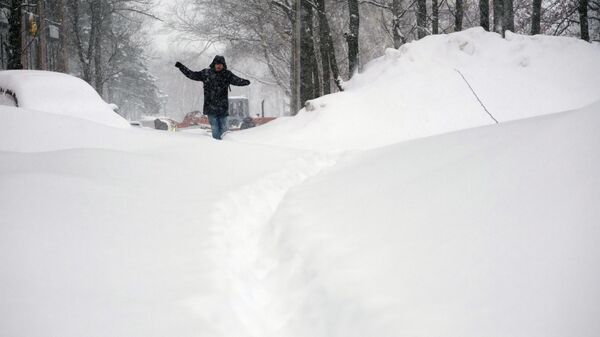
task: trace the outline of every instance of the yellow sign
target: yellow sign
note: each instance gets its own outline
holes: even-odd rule
[[[37,24],[33,15],[30,15],[29,18],[29,24],[28,31],[30,35],[34,36],[37,34],[38,28]]]

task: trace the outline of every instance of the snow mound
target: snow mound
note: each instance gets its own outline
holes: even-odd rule
[[[16,95],[18,107],[76,117],[114,127],[125,128],[129,127],[129,123],[123,118],[114,112],[111,108],[88,83],[76,77],[61,73],[45,71],[15,70],[13,71],[0,71],[0,89],[9,90]]]
[[[346,91],[322,97],[309,102],[306,107],[294,118],[283,118],[259,128],[238,134],[235,139],[242,141],[277,144],[302,148],[325,150],[362,149],[382,146],[406,140],[494,123],[475,96],[474,91],[490,113],[500,122],[565,111],[586,106],[600,99],[597,81],[600,76],[600,47],[574,38],[544,36],[526,36],[508,33],[506,39],[495,33],[487,32],[480,28],[473,28],[465,31],[444,35],[434,35],[403,46],[398,50],[388,49],[383,56],[366,65],[364,71],[346,84]]]
[[[527,336],[531,337],[600,336],[600,245],[600,174],[600,133],[600,103],[580,110],[507,123],[497,127],[484,127],[402,143],[346,156],[334,167],[288,193],[271,221],[271,227],[280,229],[277,240],[282,250],[293,251],[295,270],[282,259],[280,270],[294,270],[286,290],[297,314],[278,336],[430,336]]]

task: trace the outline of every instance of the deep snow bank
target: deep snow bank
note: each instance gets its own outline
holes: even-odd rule
[[[470,336],[554,337],[571,336],[592,337],[600,335],[600,285],[600,151],[600,103],[580,111],[546,116],[407,142],[350,156],[335,167],[288,193],[270,224],[280,230],[280,249],[302,260],[290,282],[290,301],[299,296],[295,309],[297,313],[279,335],[296,336],[426,336],[431,337]]]
[[[65,74],[47,71],[13,70],[13,71],[0,71],[0,88],[12,91],[17,97],[19,107],[29,109],[76,117],[115,127],[126,128],[130,125],[126,120],[114,112],[111,108],[88,83],[76,77]]]
[[[398,50],[388,49],[384,56],[367,64],[363,72],[347,83],[345,92],[329,95],[312,101],[310,111],[304,109],[295,118],[283,118],[257,129],[233,135],[236,140],[277,144],[296,147],[327,150],[363,148],[371,148],[416,138],[493,123],[457,70],[463,74],[491,113],[501,121],[505,121],[564,111],[588,105],[600,98],[597,81],[600,76],[600,47],[574,38],[543,36],[525,36],[508,33],[506,39],[477,27],[462,32],[431,36],[403,46]]]
[[[19,108],[0,107],[4,130],[0,134],[0,272],[0,336],[140,336],[215,336],[215,312],[229,303],[209,300],[230,297],[219,292],[219,285],[227,283],[228,279],[214,277],[221,268],[211,258],[217,248],[212,241],[215,229],[211,216],[215,202],[232,190],[282,168],[286,162],[296,159],[302,151],[217,141],[208,136],[179,134],[134,128],[120,129],[73,117]],[[237,214],[234,206],[226,204],[230,213]],[[223,321],[231,318],[220,316]]]

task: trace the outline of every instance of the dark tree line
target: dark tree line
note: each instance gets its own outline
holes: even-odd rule
[[[402,44],[433,34],[448,33],[479,25],[488,30],[503,34],[508,30],[522,33],[578,36],[587,41],[600,38],[600,0],[331,0],[188,0],[180,2],[173,13],[172,27],[183,33],[187,38],[205,41],[209,45],[213,43],[224,43],[245,56],[263,62],[273,80],[289,97],[292,112],[296,112],[306,101],[344,88],[344,81],[349,79],[361,68],[361,64],[380,55],[385,46],[400,48]],[[119,95],[115,93],[125,87],[138,102],[156,102],[158,94],[153,78],[148,74],[142,55],[147,42],[140,38],[142,17],[151,15],[152,0],[52,0],[59,5],[58,17],[61,24],[61,54],[65,55],[59,63],[60,70],[78,74],[109,100]],[[8,61],[9,68],[14,69],[23,67],[22,0],[8,1],[10,7]],[[143,86],[134,95],[132,83]],[[153,110],[140,103],[140,109]]]

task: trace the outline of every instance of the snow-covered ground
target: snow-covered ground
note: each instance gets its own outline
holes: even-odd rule
[[[43,336],[263,336],[453,336],[594,337],[600,335],[600,247],[596,244],[600,238],[600,106],[595,77],[600,66],[589,64],[599,48],[570,39],[509,36],[509,42],[474,29],[461,33],[423,39],[368,65],[365,72],[349,83],[347,91],[313,101],[311,111],[216,141],[203,133],[172,133],[139,128],[114,128],[98,120],[109,115],[82,116],[77,109],[58,114],[41,108],[0,107],[3,127],[0,142],[0,337]],[[502,123],[494,126],[455,69],[459,69]],[[532,83],[554,91],[523,93]],[[498,81],[476,82],[487,73]],[[508,80],[517,86],[510,89],[499,82]],[[569,56],[578,61],[565,69]]]
[[[303,293],[316,294],[297,304],[298,315],[289,327],[301,332],[282,335],[319,336],[593,336],[600,334],[600,246],[600,150],[600,103],[583,110],[471,130],[391,146],[345,158],[336,167],[289,193],[273,218],[271,226],[281,229],[279,244],[281,249],[292,253],[303,267],[291,288]]]

